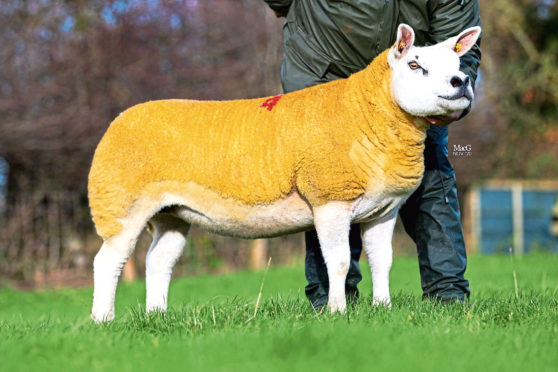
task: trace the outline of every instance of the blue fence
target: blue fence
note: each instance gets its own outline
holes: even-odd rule
[[[558,254],[558,238],[554,237],[550,234],[550,225],[552,218],[552,210],[558,194],[556,191],[523,191],[523,215],[525,252],[532,250],[536,250],[553,251]]]
[[[483,253],[500,253],[507,252],[513,244],[513,222],[512,195],[511,191],[503,190],[480,190],[480,196],[481,234],[480,239],[481,249]]]
[[[500,186],[496,189],[491,187],[482,187],[477,190],[478,194],[477,216],[476,239],[482,253],[491,254],[509,252],[510,247],[518,253],[527,253],[533,251],[549,251],[558,253],[558,238],[551,235],[550,229],[553,208],[558,196],[558,190],[517,188],[511,186],[507,188]]]

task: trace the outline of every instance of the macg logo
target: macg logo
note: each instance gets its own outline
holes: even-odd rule
[[[457,144],[458,145],[453,145],[453,156],[471,156],[472,154],[472,145],[468,144],[467,145],[463,145]]]

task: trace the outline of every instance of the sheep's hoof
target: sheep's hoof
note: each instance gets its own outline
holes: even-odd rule
[[[328,303],[328,307],[330,311],[331,315],[332,314],[338,313],[343,314],[346,312],[346,302],[344,297],[342,301],[329,301]]]
[[[101,324],[110,322],[110,321],[114,320],[115,316],[114,312],[107,312],[105,313],[96,311],[92,311],[91,314],[91,320],[97,324]]]
[[[391,301],[389,297],[385,298],[378,298],[374,297],[373,300],[373,305],[376,306],[381,306],[391,309]]]

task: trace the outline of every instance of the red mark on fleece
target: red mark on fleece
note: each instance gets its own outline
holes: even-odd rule
[[[263,104],[259,107],[263,107],[267,108],[268,111],[271,111],[278,102],[282,95],[279,95],[269,98],[263,102]]]

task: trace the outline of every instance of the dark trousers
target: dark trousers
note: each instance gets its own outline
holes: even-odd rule
[[[470,295],[469,284],[464,277],[467,261],[462,229],[460,221],[460,213],[457,195],[455,174],[448,159],[447,144],[447,127],[442,128],[433,126],[427,132],[424,157],[425,165],[425,173],[421,184],[401,208],[399,214],[406,231],[414,241],[417,247],[423,297],[444,300],[463,300]],[[306,295],[314,307],[318,308],[326,304],[329,285],[326,267],[315,231],[310,231],[305,234],[306,248],[305,270],[308,283],[305,290]],[[346,293],[350,300],[358,297],[357,285],[362,279],[358,262],[362,251],[362,244],[359,225],[352,225],[350,232],[351,262],[346,281]]]

